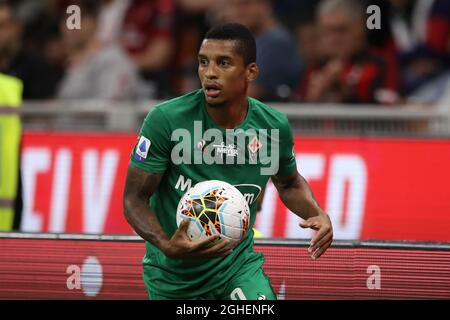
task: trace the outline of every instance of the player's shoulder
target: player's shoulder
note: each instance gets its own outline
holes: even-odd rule
[[[144,122],[144,126],[151,126],[155,124],[168,130],[175,128],[182,128],[186,123],[186,119],[195,119],[199,113],[199,109],[201,105],[201,91],[197,90],[169,100],[164,101],[153,106],[148,113]]]
[[[201,90],[196,90],[191,92],[184,95],[173,98],[162,102],[154,106],[154,107],[150,112],[157,110],[163,114],[166,118],[170,118],[181,114],[187,112],[197,109],[201,104],[202,94]]]
[[[283,126],[289,126],[289,122],[287,116],[282,112],[254,98],[249,97],[250,102],[252,103],[253,109],[254,114],[258,121],[265,122],[267,126],[275,128],[279,128]]]

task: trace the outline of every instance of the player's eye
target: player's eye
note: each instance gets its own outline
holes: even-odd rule
[[[230,65],[230,62],[227,60],[221,60],[220,59],[219,64],[221,67],[226,67]]]
[[[206,59],[202,58],[199,59],[199,64],[202,66],[206,66],[208,63]]]

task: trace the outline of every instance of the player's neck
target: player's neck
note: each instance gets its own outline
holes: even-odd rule
[[[244,98],[238,101],[223,105],[219,106],[211,106],[206,104],[207,108],[206,108],[209,115],[213,120],[216,124],[225,129],[232,129],[238,127],[246,118],[249,106],[247,96],[244,97]]]

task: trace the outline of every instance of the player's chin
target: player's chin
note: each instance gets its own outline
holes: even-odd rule
[[[206,102],[212,107],[219,107],[223,105],[225,101],[225,99],[221,96],[213,97],[206,95]]]

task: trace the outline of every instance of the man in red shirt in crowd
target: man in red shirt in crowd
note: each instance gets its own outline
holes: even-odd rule
[[[369,53],[366,37],[365,11],[359,1],[343,0],[324,0],[318,8],[318,26],[320,58],[319,62],[309,66],[298,91],[299,99],[308,102],[341,103],[393,103],[397,101],[397,84],[394,77],[387,75],[393,70],[387,70],[385,61]]]
[[[155,90],[160,93],[156,96],[161,96],[162,91],[167,90],[167,83],[164,83],[167,75],[165,73],[171,61],[174,46],[173,39],[174,8],[172,0],[134,0],[130,5],[124,19],[121,38],[122,44],[144,77],[155,84]]]

